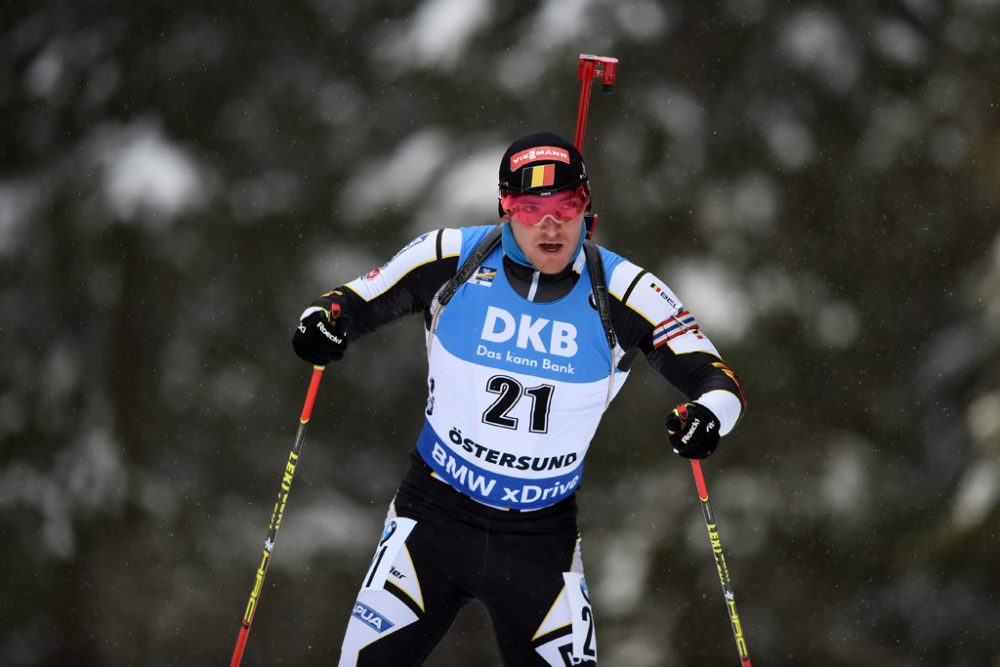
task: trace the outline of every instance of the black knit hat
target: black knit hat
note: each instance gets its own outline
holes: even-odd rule
[[[543,132],[529,135],[516,140],[505,152],[499,168],[499,186],[502,191],[529,193],[545,196],[586,182],[588,178],[582,156],[572,143],[555,134]]]

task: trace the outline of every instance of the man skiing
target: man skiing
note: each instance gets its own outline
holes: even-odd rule
[[[423,313],[428,355],[428,403],[410,468],[390,505],[384,530],[349,619],[339,665],[421,666],[466,602],[479,600],[491,617],[505,666],[597,665],[594,621],[581,561],[575,494],[580,485],[585,455],[602,415],[626,379],[633,359],[641,352],[653,368],[689,399],[668,413],[667,434],[675,452],[687,458],[706,458],[738,421],[746,405],[740,381],[665,282],[627,260],[586,240],[590,187],[582,156],[570,142],[554,134],[536,133],[514,141],[503,156],[499,172],[500,225],[436,230],[413,240],[384,265],[322,296],[303,312],[292,342],[298,356],[320,367],[343,356],[348,343],[408,314]]]

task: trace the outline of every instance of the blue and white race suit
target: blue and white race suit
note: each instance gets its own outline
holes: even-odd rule
[[[660,279],[607,249],[601,248],[617,345],[611,350],[591,294],[591,282],[583,253],[559,275],[544,275],[509,259],[498,246],[442,308],[435,297],[492,227],[437,230],[412,241],[381,267],[336,289],[352,341],[407,314],[423,313],[426,331],[429,391],[425,421],[417,439],[414,465],[391,505],[385,531],[348,625],[340,665],[420,664],[440,638],[465,600],[480,599],[493,617],[506,665],[596,665],[596,643],[576,532],[575,492],[580,484],[586,454],[602,416],[628,376],[630,364],[639,353],[681,393],[705,405],[719,418],[722,435],[732,430],[745,406],[741,383],[677,297]],[[516,536],[535,535],[528,543]]]

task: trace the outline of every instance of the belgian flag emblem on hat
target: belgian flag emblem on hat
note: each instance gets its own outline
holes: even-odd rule
[[[555,180],[555,164],[544,164],[523,169],[522,175],[522,190],[552,186]]]

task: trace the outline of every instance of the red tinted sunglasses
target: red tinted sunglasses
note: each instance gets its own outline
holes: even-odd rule
[[[583,213],[589,200],[585,185],[578,185],[576,188],[546,196],[527,193],[517,193],[509,192],[501,197],[501,206],[506,213],[510,215],[512,220],[521,224],[536,225],[549,216],[558,223],[563,223],[571,221]]]

